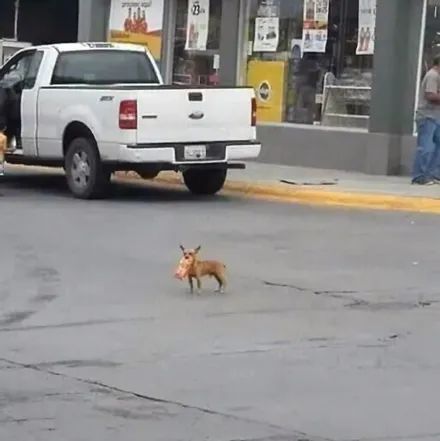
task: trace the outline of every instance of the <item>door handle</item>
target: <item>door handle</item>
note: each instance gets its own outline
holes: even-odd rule
[[[189,116],[189,118],[196,120],[199,120],[203,118],[204,117],[204,113],[200,111],[198,111],[191,113]]]

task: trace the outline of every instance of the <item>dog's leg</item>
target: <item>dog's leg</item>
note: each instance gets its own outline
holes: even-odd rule
[[[190,288],[190,292],[192,295],[194,291],[193,284],[193,280],[191,276],[188,276],[188,280]]]
[[[224,274],[213,274],[214,277],[218,283],[218,288],[215,292],[223,294],[225,291],[226,283],[226,279]]]
[[[214,277],[218,283],[219,286],[218,287],[215,292],[218,293],[224,293],[224,288],[223,290],[224,282],[224,281],[222,277],[216,274],[215,273]]]
[[[200,294],[201,294],[201,280],[199,275],[196,276],[197,284],[197,293]]]

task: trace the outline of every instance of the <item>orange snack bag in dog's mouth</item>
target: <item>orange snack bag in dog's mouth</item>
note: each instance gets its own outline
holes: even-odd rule
[[[180,260],[175,272],[174,277],[180,280],[183,280],[188,274],[190,268],[190,264],[188,260],[183,257],[182,258],[181,260]]]

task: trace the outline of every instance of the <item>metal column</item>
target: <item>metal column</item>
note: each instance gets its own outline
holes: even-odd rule
[[[396,134],[412,134],[414,114],[416,90],[418,86],[418,71],[420,39],[422,34],[421,28],[423,8],[423,0],[378,0],[377,5],[376,34],[374,62],[373,85],[370,115],[370,132]]]

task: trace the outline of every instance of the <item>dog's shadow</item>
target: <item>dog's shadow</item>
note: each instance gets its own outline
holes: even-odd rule
[[[184,294],[185,297],[192,300],[199,300],[216,298],[220,299],[226,297],[230,294],[230,293],[229,289],[222,293],[214,291],[216,290],[214,289],[207,288],[203,289],[203,287],[200,293],[197,293],[195,290],[192,294],[189,289],[185,289]]]

